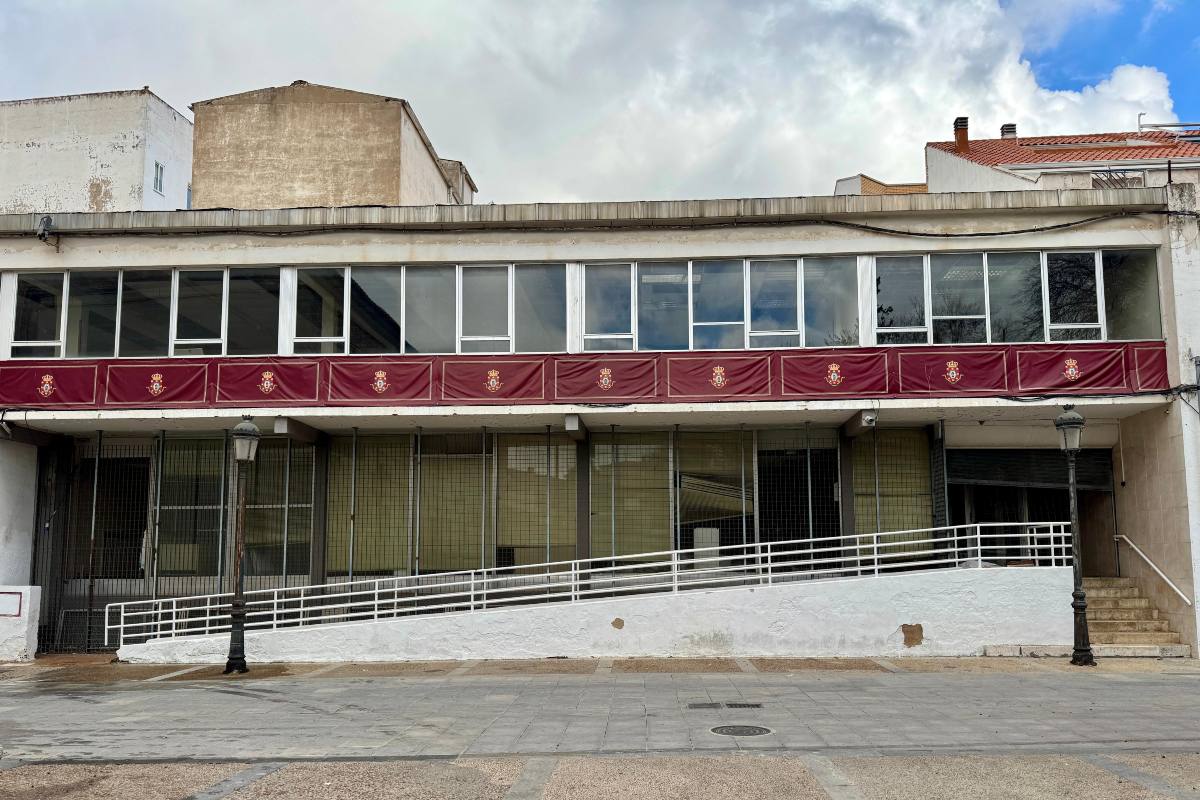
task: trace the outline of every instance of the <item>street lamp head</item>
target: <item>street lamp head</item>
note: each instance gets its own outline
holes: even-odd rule
[[[249,463],[255,460],[258,444],[261,437],[259,429],[251,420],[250,416],[243,416],[243,420],[234,427],[231,433],[233,439],[235,458],[240,463]]]
[[[1063,413],[1058,416],[1055,421],[1055,426],[1060,432],[1060,445],[1063,451],[1071,454],[1076,453],[1080,450],[1081,434],[1085,424],[1084,417],[1074,410],[1074,405],[1065,405]]]

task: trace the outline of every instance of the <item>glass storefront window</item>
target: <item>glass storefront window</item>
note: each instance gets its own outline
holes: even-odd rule
[[[142,357],[163,356],[168,354],[170,335],[171,272],[166,270],[147,270],[143,271],[124,271],[122,275],[121,300],[121,323],[118,354],[123,357]],[[275,351],[275,341],[271,342],[271,352]]]
[[[989,253],[987,257],[987,271],[991,325],[991,342],[1036,342],[1044,340],[1043,313],[1043,299],[1040,254],[1036,252],[1023,253]]]
[[[65,355],[69,357],[113,357],[116,340],[116,324],[119,275],[118,271],[79,271],[70,274],[67,310],[67,324],[65,340]]]
[[[396,353],[403,352],[402,324],[404,271],[402,267],[353,267],[351,273],[350,298],[350,352],[357,354]]]
[[[58,345],[61,320],[64,283],[64,273],[47,273],[19,274],[17,280],[15,318],[13,341],[17,343],[40,343],[28,346],[13,345],[13,357],[39,357],[59,355]]]
[[[515,351],[519,353],[545,353],[566,351],[566,268],[564,264],[546,264],[542,265],[517,265],[514,269],[514,299]]]
[[[986,342],[985,297],[986,293],[983,266],[983,255],[979,253],[963,254],[935,254],[930,257],[930,273],[934,343],[967,343]]]
[[[638,350],[685,350],[689,347],[688,324],[688,300],[687,277],[688,266],[686,262],[643,262],[638,265]]]
[[[253,267],[249,268],[233,268],[229,270],[227,340],[226,354],[231,355],[264,355],[276,353],[278,349],[280,293],[279,267]]]
[[[826,257],[822,258],[807,258],[803,260],[805,339],[805,347],[853,346],[859,344],[857,261],[856,257]]]
[[[405,305],[405,353],[455,353],[455,266],[421,266],[406,268],[404,301]]]
[[[1155,250],[1107,250],[1102,252],[1102,268],[1104,289],[1107,338],[1117,340],[1159,339],[1162,335],[1156,256]]]
[[[343,268],[305,268],[297,271],[297,286],[295,332],[297,338],[315,338],[340,339],[343,335],[344,274]]]

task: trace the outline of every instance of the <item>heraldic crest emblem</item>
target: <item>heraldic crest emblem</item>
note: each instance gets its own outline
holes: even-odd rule
[[[951,360],[946,362],[946,371],[943,376],[947,382],[952,385],[956,384],[964,377],[964,373],[960,368],[959,362]]]
[[[605,367],[600,370],[600,376],[596,383],[602,391],[610,391],[615,385],[615,381],[612,376],[612,369]]]
[[[381,394],[385,392],[391,385],[387,382],[387,372],[383,370],[379,370],[374,373],[374,379],[371,384],[371,387],[376,393]]]
[[[503,384],[500,379],[500,372],[496,369],[490,369],[487,374],[487,378],[484,385],[488,392],[495,392],[502,388]]]
[[[257,387],[263,394],[270,394],[277,386],[273,371],[263,371],[261,374],[261,379]]]
[[[1070,381],[1077,381],[1082,377],[1083,373],[1077,360],[1072,358],[1067,358],[1064,364],[1063,377]]]
[[[712,374],[709,380],[710,384],[716,388],[722,388],[727,385],[728,379],[726,375],[724,366],[714,366],[712,372]]]
[[[165,386],[162,373],[155,373],[150,376],[150,382],[147,388],[150,394],[156,397],[162,394],[165,390]]]
[[[830,386],[838,386],[843,382],[844,376],[841,370],[840,364],[836,363],[831,363],[827,365],[827,374],[824,379]]]
[[[53,374],[46,374],[41,376],[41,382],[37,389],[38,394],[45,398],[49,398],[56,390]]]

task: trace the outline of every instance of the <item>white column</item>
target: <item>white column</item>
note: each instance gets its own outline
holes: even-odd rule
[[[37,447],[5,440],[0,431],[0,585],[27,585],[31,583],[31,561],[34,537],[37,487]]]

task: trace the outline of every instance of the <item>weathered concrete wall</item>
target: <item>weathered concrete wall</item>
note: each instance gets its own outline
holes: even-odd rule
[[[4,585],[0,582],[0,663],[33,660],[37,650],[38,623],[40,616],[40,587],[21,585]]]
[[[402,100],[316,85],[302,84],[243,93],[194,105],[196,120],[193,173],[193,206],[197,208],[229,207],[253,209],[447,203],[447,185],[434,157],[422,141]]]
[[[1062,644],[1071,641],[1070,570],[1065,568],[998,568],[957,570],[678,594],[646,595],[624,599],[412,618],[369,623],[247,633],[246,642],[250,661],[318,662],[344,660],[371,661],[534,657],[685,656],[951,656],[981,654],[985,646],[1001,644]],[[227,635],[158,641],[120,648],[118,656],[126,661],[217,664],[226,660]]]
[[[185,176],[190,172],[190,122],[146,90],[25,100],[0,103],[0,213],[115,212],[147,209],[184,208],[184,202],[171,194],[165,200],[151,191],[153,153],[166,166],[168,175]],[[178,198],[186,196],[186,179],[182,181]]]
[[[25,584],[30,582],[31,558],[34,539],[35,511],[37,488],[37,447],[0,439],[0,584]]]
[[[1034,182],[979,164],[932,147],[925,148],[927,186],[930,193],[953,192],[1015,191],[1038,188]]]
[[[1193,553],[1196,545],[1189,500],[1195,490],[1189,488],[1189,471],[1186,463],[1185,416],[1195,413],[1177,402],[1162,409],[1150,410],[1121,421],[1121,443],[1114,453],[1117,532],[1128,536],[1195,603]],[[1196,653],[1196,610],[1186,603],[1129,547],[1122,544],[1119,551],[1121,574],[1137,578],[1145,593]],[[1200,435],[1193,424],[1191,436]]]

